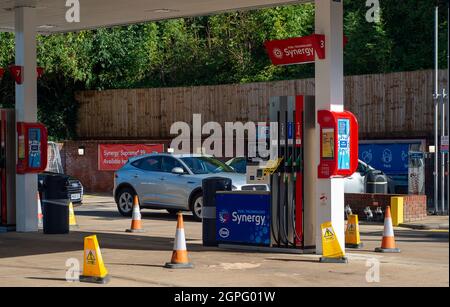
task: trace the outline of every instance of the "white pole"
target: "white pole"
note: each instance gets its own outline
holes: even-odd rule
[[[315,65],[315,93],[316,117],[319,110],[343,111],[344,107],[343,45],[343,5],[342,1],[327,0],[315,0],[315,33],[325,35],[326,47],[326,58],[322,60],[316,58]],[[344,220],[344,179],[335,179],[316,179],[316,190],[315,194],[316,214],[316,224],[315,228],[316,238],[316,254],[322,254],[321,237],[320,224],[326,222],[332,222],[337,237],[343,249],[345,245]],[[316,121],[316,139],[315,149],[316,153],[315,170],[320,163],[320,127]],[[327,199],[324,203],[320,201],[321,195],[325,195]],[[318,176],[316,172],[315,179]]]
[[[439,131],[438,127],[439,115],[438,116],[439,110],[439,82],[438,49],[438,18],[439,8],[436,4],[435,11],[435,81],[434,104],[434,129],[435,137],[434,168],[434,200],[435,214],[439,213],[438,202],[438,188],[439,156]]]
[[[23,66],[23,83],[20,85],[16,85],[16,101],[15,105],[17,122],[37,122],[37,87],[36,64],[36,40],[35,9],[31,7],[15,7],[15,29],[16,65]],[[28,174],[24,175],[16,175],[16,230],[19,232],[33,232],[38,231],[37,206],[36,200],[37,188],[37,175]]]
[[[445,161],[446,155],[442,150],[441,152],[441,175],[440,173],[441,179],[441,212],[444,216],[445,212],[445,166],[446,162]],[[447,97],[447,94],[444,88],[442,94],[441,99],[442,103],[441,118],[441,136],[445,136],[445,101]]]
[[[448,33],[447,40],[448,38],[447,45],[447,65],[448,63],[447,72],[447,91],[449,95],[450,92],[450,1],[447,1],[448,11],[447,17]],[[448,152],[447,155],[447,188],[446,186],[447,194],[447,215],[449,210],[448,205],[450,198],[450,178],[449,174],[450,170],[450,155]],[[449,102],[450,97],[447,94],[447,101],[446,99],[447,104],[446,121],[446,135],[449,136],[450,134],[450,118],[449,114],[450,106]]]

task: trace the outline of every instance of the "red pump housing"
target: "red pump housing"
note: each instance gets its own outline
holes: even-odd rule
[[[48,136],[46,127],[42,124],[38,123],[27,123],[21,122],[17,124],[17,133],[18,137],[17,148],[17,164],[16,171],[18,174],[35,173],[39,173],[45,171],[47,164],[47,148]]]
[[[356,118],[352,113],[347,111],[341,112],[335,112],[327,110],[320,110],[318,113],[318,122],[320,126],[320,163],[318,167],[318,178],[349,177],[357,170],[358,164],[358,123]]]

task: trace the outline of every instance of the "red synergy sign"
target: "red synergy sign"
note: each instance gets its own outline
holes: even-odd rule
[[[285,65],[289,65],[314,62],[316,54],[319,59],[325,59],[325,35],[313,34],[308,36],[279,40],[267,41],[265,44],[266,49],[273,64],[278,66]]]
[[[128,160],[130,158],[141,155],[148,154],[156,152],[160,153],[164,151],[164,144],[99,144],[98,149],[98,167],[100,171],[115,171],[121,168]]]

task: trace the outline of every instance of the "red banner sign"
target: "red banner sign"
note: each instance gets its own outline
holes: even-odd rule
[[[23,83],[22,66],[12,65],[9,66],[9,67],[11,75],[12,75],[16,83],[20,85],[21,84]]]
[[[42,77],[44,73],[44,68],[42,67],[37,67],[37,77],[38,79]]]
[[[278,66],[285,65],[289,65],[314,62],[316,54],[319,59],[325,59],[325,35],[313,34],[308,36],[293,38],[282,40],[275,40],[266,42],[265,45],[270,58],[273,64]]]
[[[98,167],[100,171],[115,171],[119,169],[126,164],[129,158],[141,155],[148,154],[156,152],[160,153],[164,151],[164,144],[99,144],[98,149]]]
[[[9,67],[11,73],[17,84],[19,84],[19,85],[23,83],[23,72],[22,74],[23,66],[11,65]],[[37,67],[36,70],[37,75],[37,79],[41,78],[44,73],[44,68],[40,67]],[[0,79],[1,77],[1,71],[0,73]]]

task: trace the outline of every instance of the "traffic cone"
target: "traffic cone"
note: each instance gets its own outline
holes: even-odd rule
[[[359,223],[358,219],[358,215],[356,215],[350,214],[348,217],[348,221],[345,236],[345,244],[346,248],[354,248],[358,249],[363,247],[363,244],[360,239]]]
[[[100,284],[104,284],[109,282],[109,277],[108,272],[104,264],[102,256],[96,235],[92,235],[94,236],[85,237],[84,242],[84,259],[83,274],[79,278],[80,282],[96,283]]]
[[[70,202],[69,205],[69,224],[70,228],[79,228],[77,223],[72,202]]]
[[[166,263],[164,267],[174,269],[185,268],[193,268],[193,264],[189,263],[187,250],[186,245],[184,227],[183,216],[181,212],[179,212],[178,215],[177,227],[176,232],[174,245],[173,250],[172,258],[170,263]]]
[[[386,207],[386,208],[384,224],[384,230],[382,242],[381,247],[375,249],[376,252],[391,253],[400,253],[400,249],[396,247],[395,239],[394,236],[394,232],[391,215],[390,206]]]
[[[38,225],[39,229],[42,229],[43,227],[43,219],[42,206],[40,198],[39,192],[37,192],[37,197],[38,213],[37,218],[38,216]]]
[[[132,220],[131,224],[131,228],[126,230],[126,232],[137,233],[141,233],[145,231],[142,227],[141,215],[140,210],[138,197],[139,196],[135,195],[133,203]]]

